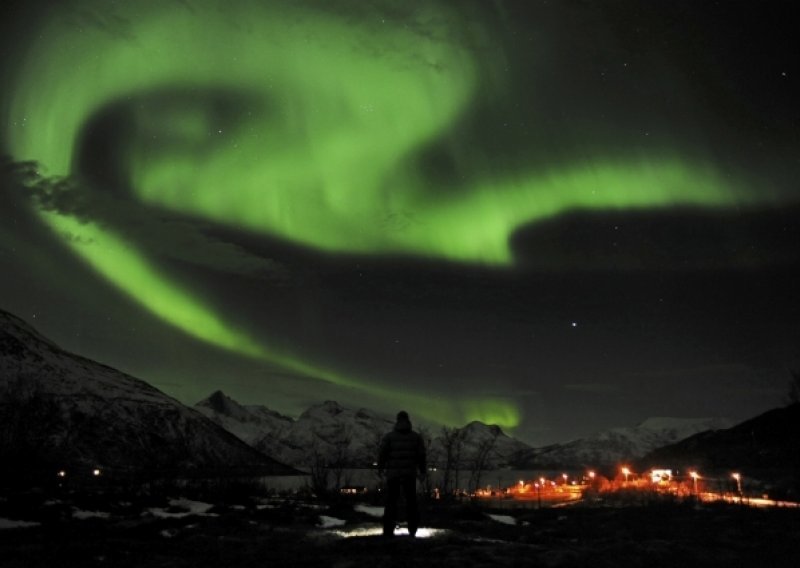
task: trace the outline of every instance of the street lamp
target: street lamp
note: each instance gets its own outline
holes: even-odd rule
[[[625,482],[627,485],[628,479],[628,478],[631,473],[630,469],[627,467],[623,467],[622,466],[621,471],[625,478]]]
[[[588,486],[591,490],[594,490],[595,486],[595,478],[596,474],[594,470],[589,470],[584,478]]]
[[[690,475],[693,480],[693,488],[695,496],[698,496],[698,481],[699,475],[696,471],[692,471],[691,470]]]
[[[568,475],[569,474],[564,473],[563,472],[562,477],[564,479],[564,483],[565,487],[567,485]]]
[[[541,484],[539,483],[535,483],[535,487],[537,492],[537,495],[538,509],[541,509]]]
[[[737,491],[741,500],[742,494],[741,479],[741,475],[738,473],[732,473],[732,477],[736,480],[737,486]]]

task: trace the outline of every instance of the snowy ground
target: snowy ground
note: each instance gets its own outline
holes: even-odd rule
[[[492,511],[466,505],[452,507],[424,506],[423,527],[413,540],[401,526],[392,540],[380,536],[382,507],[358,501],[328,503],[254,499],[237,503],[218,504],[185,498],[171,498],[159,503],[83,502],[68,499],[43,501],[27,512],[0,501],[0,564],[5,568],[37,566],[190,567],[336,566],[343,567],[426,566],[467,568],[489,566],[601,567],[606,566],[771,566],[800,566],[800,509],[762,509],[724,504],[663,503],[644,506],[578,506],[566,509]]]
[[[4,529],[27,528],[41,525],[37,522],[22,521],[12,519],[0,518],[0,530]]]

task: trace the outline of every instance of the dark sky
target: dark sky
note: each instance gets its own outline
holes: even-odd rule
[[[782,403],[791,368],[800,367],[800,231],[799,42],[788,2],[389,1],[113,2],[73,0],[5,5],[0,66],[4,164],[0,200],[0,306],[21,316],[66,348],[134,374],[189,404],[220,388],[238,400],[293,414],[324,398],[392,413],[403,407],[420,420],[462,424],[474,418],[497,423],[533,445],[557,442],[656,416],[745,418]]]

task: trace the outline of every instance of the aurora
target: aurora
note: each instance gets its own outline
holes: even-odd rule
[[[298,20],[284,4],[236,4],[225,19],[186,13],[185,7],[146,3],[117,16],[130,24],[127,37],[106,38],[100,29],[73,33],[51,23],[26,65],[12,105],[11,116],[38,118],[14,121],[7,135],[13,154],[21,159],[38,159],[52,176],[71,174],[84,127],[107,107],[128,100],[131,125],[122,149],[121,181],[137,200],[162,208],[277,237],[327,251],[373,254],[404,254],[502,266],[512,262],[508,239],[519,226],[575,209],[616,209],[681,205],[730,206],[754,200],[739,180],[726,180],[709,164],[672,155],[643,156],[624,160],[601,156],[565,167],[478,180],[459,189],[457,197],[437,198],[435,188],[416,174],[413,152],[447,131],[471,103],[478,69],[468,50],[437,28],[442,40],[426,39],[406,30],[351,28],[312,13]],[[247,97],[240,116],[225,121],[220,115],[212,90],[227,90]],[[177,104],[169,104],[170,88],[193,93]],[[365,43],[386,46],[378,54],[363,49]],[[398,215],[415,219],[414,223],[391,224]],[[246,21],[252,29],[239,31]]]
[[[117,221],[115,209],[135,207],[149,215],[181,218],[333,256],[415,259],[484,268],[501,274],[515,270],[517,263],[512,243],[521,230],[576,212],[630,212],[692,208],[718,211],[772,206],[782,200],[770,177],[719,165],[710,152],[685,151],[667,143],[625,151],[586,142],[582,151],[561,160],[532,159],[550,151],[532,142],[516,148],[506,167],[487,166],[493,159],[457,139],[477,107],[502,98],[510,86],[494,71],[501,63],[489,31],[444,3],[419,3],[387,20],[378,9],[349,19],[316,5],[277,1],[231,3],[220,12],[212,0],[187,3],[146,1],[107,7],[105,3],[77,0],[57,5],[39,23],[13,70],[13,84],[4,97],[4,144],[14,159],[36,161],[45,177],[75,179],[87,199],[108,204],[87,214],[39,202],[35,214],[89,267],[154,316],[201,342],[298,373],[417,408],[419,413],[452,424],[475,418],[514,428],[520,421],[520,408],[511,398],[455,395],[445,403],[442,390],[410,395],[357,371],[345,369],[248,328],[224,312],[211,293],[166,268],[158,252]],[[445,181],[429,173],[424,162],[433,147],[457,171]]]

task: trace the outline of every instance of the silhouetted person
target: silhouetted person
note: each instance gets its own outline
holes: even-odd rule
[[[416,496],[416,476],[418,472],[423,477],[426,473],[426,452],[422,437],[412,430],[412,426],[407,412],[402,411],[397,414],[396,423],[393,430],[385,435],[381,443],[378,462],[379,471],[385,472],[387,480],[387,490],[383,523],[383,536],[393,536],[397,513],[398,496],[403,493],[407,508],[409,535],[414,536],[418,528],[419,518]]]

